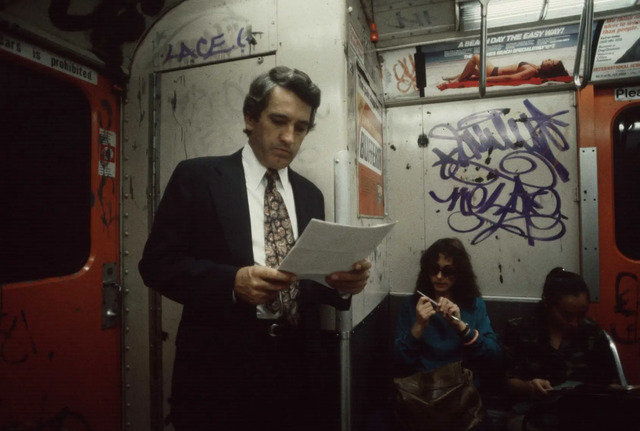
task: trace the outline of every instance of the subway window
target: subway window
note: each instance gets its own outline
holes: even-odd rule
[[[631,259],[640,259],[640,199],[638,199],[638,191],[640,187],[640,176],[637,171],[640,164],[640,106],[634,106],[622,111],[615,119],[613,123],[613,151],[615,230],[616,244],[621,253]]]
[[[90,167],[91,147],[91,114],[88,100],[79,88],[45,74],[14,64],[0,61],[0,284],[32,280],[71,274],[81,269],[88,259],[90,248],[90,222],[91,200]]]

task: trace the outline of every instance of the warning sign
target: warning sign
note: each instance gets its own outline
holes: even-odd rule
[[[115,178],[116,168],[115,164],[116,160],[116,134],[112,131],[100,129],[99,143],[100,147],[99,175]]]

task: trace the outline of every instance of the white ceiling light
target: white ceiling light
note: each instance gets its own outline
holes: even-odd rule
[[[584,4],[584,0],[489,0],[487,14],[487,25],[489,29],[520,24],[573,16],[580,17]],[[480,3],[476,0],[459,2],[460,9],[461,31],[480,30]],[[636,0],[594,0],[594,13],[630,7],[636,5]]]

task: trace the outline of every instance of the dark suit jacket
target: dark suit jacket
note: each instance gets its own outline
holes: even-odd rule
[[[242,378],[241,366],[251,355],[250,338],[257,322],[255,306],[231,300],[236,272],[240,267],[254,265],[249,212],[241,151],[228,156],[196,158],[180,162],[172,175],[156,214],[153,227],[145,247],[139,269],[145,284],[184,306],[177,338],[173,380],[173,397],[183,397],[196,391],[204,394],[232,390],[234,379]],[[351,301],[340,299],[337,292],[315,283],[302,281],[300,285],[300,297],[301,327],[307,332],[319,327],[318,302],[328,303],[340,309],[347,309]],[[324,219],[324,200],[321,192],[314,184],[290,169],[289,176],[295,198],[299,233],[303,231],[312,218]]]

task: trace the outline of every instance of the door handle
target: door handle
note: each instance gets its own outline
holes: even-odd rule
[[[117,263],[104,263],[103,268],[102,304],[102,329],[110,329],[119,326],[121,314],[121,285],[117,283]]]

